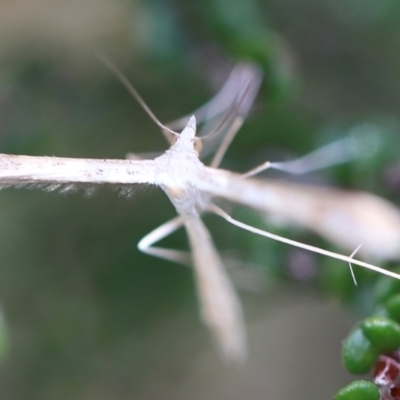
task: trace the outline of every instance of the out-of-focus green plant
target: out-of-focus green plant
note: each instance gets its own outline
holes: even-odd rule
[[[7,352],[8,348],[8,334],[5,320],[3,315],[1,313],[0,316],[0,362],[2,362]]]
[[[399,202],[400,173],[397,165],[400,142],[398,114],[399,96],[398,3],[370,1],[366,2],[276,1],[269,2],[213,0],[197,2],[132,1],[132,9],[125,12],[132,24],[129,54],[108,54],[116,57],[163,123],[196,108],[212,94],[208,71],[218,65],[214,58],[253,59],[262,65],[266,81],[258,103],[226,157],[223,167],[242,172],[268,159],[279,160],[302,154],[345,135],[363,135],[377,150],[364,159],[307,177],[303,180],[371,191]],[[101,190],[92,198],[11,190],[0,192],[0,238],[0,293],[9,322],[12,362],[5,366],[4,397],[15,399],[124,398],[142,395],[141,388],[155,387],[154,376],[173,381],[188,374],[190,364],[209,343],[197,330],[196,302],[190,271],[137,253],[136,244],[143,235],[174,214],[167,200],[153,191],[149,197],[139,189],[136,197],[128,202],[109,190]],[[83,157],[123,158],[127,151],[144,152],[166,149],[162,137],[118,84],[95,62],[82,65],[75,59],[66,64],[67,54],[59,58],[43,40],[29,52],[22,51],[0,64],[0,148],[5,153]],[[369,372],[390,339],[390,349],[397,347],[399,315],[398,282],[386,279],[378,281],[372,273],[356,270],[359,287],[353,287],[347,267],[331,260],[311,257],[307,265],[311,272],[308,282],[365,318],[349,335],[343,346],[344,363],[349,372]],[[274,285],[295,279],[290,268],[292,250],[279,244],[241,232],[210,218],[207,222],[220,249],[234,249],[233,259],[252,261],[267,278],[275,278]],[[339,392],[336,400],[378,399],[375,384],[357,381]],[[285,235],[327,247],[331,245],[305,232],[269,222],[268,228]],[[259,215],[240,209],[239,216],[256,225],[263,224]],[[180,247],[186,240],[183,234],[166,239],[166,246]],[[199,53],[212,47],[217,54],[202,58]],[[288,177],[271,173],[282,180]],[[370,296],[375,287],[378,295]],[[102,385],[113,390],[109,394]]]

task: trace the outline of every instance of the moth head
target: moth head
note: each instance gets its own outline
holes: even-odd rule
[[[200,153],[202,149],[202,143],[201,139],[195,136],[196,134],[196,120],[195,115],[191,116],[183,132],[182,133],[184,132],[188,134],[188,136],[191,136],[192,141],[194,150]]]

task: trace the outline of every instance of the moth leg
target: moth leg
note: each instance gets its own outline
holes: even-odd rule
[[[299,158],[290,161],[282,162],[270,162],[268,161],[256,167],[241,176],[246,177],[253,176],[269,168],[283,171],[291,174],[298,175],[304,174],[329,167],[345,163],[360,157],[363,155],[357,145],[351,137],[345,137],[321,147]]]
[[[167,124],[168,127],[175,130],[180,130],[185,127],[190,116],[195,115],[198,124],[209,120],[226,111],[230,107],[237,97],[239,93],[243,92],[244,88],[250,86],[245,99],[241,105],[239,112],[244,116],[246,116],[258,91],[262,78],[262,73],[260,68],[255,64],[248,62],[237,63],[231,71],[229,76],[220,90],[216,93],[212,99],[198,109],[183,117]]]
[[[256,96],[262,79],[262,74],[261,69],[255,64],[246,62],[237,64],[232,70],[228,78],[223,86],[220,90],[209,102],[190,114],[184,117],[166,124],[168,127],[175,130],[179,130],[184,128],[190,115],[195,115],[197,124],[205,123],[198,133],[199,139],[210,139],[217,133],[222,135],[227,129],[221,129],[224,125],[228,117],[232,117],[233,110],[236,118],[229,118],[229,128],[227,136],[224,140],[225,144],[221,145],[219,154],[215,156],[211,166],[215,167],[218,166],[231,142],[245,119]],[[203,149],[201,156],[203,157],[213,151],[215,146],[209,143],[207,148]],[[208,129],[210,126],[217,127],[212,134]],[[175,137],[172,142],[167,138],[172,145],[176,139]]]
[[[271,168],[271,162],[267,161],[262,164],[256,167],[245,173],[241,174],[241,176],[245,178],[253,176],[258,174],[270,168]]]
[[[192,266],[190,253],[182,251],[157,247],[153,247],[154,244],[166,237],[181,227],[184,222],[184,217],[178,216],[163,224],[148,234],[139,241],[138,245],[138,249],[144,253],[174,262],[183,264],[188,266]]]
[[[234,138],[241,127],[244,121],[243,117],[237,116],[233,122],[227,133],[221,143],[213,158],[211,164],[210,162],[210,167],[214,168],[218,168],[225,154]]]
[[[353,258],[354,254],[358,251],[361,246],[358,246],[351,256],[347,256],[310,245],[290,239],[262,230],[241,222],[233,218],[219,207],[213,204],[209,206],[208,210],[220,216],[232,224],[238,227],[258,235],[262,236],[299,248],[310,251],[314,253],[320,254],[355,265],[357,265],[379,273],[383,275],[389,276],[400,280],[400,275],[388,270]]]

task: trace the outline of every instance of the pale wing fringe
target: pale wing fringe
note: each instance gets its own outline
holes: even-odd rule
[[[191,247],[202,319],[212,332],[217,342],[218,347],[221,352],[223,357],[227,362],[240,364],[245,361],[247,354],[247,343],[242,310],[240,302],[234,288],[217,252],[208,231],[200,218],[187,218],[184,222],[188,235]]]
[[[395,206],[383,199],[365,192],[350,192],[329,188],[316,187],[267,179],[245,179],[239,175],[228,171],[211,169],[206,167],[206,173],[201,174],[197,182],[198,188],[212,196],[220,197],[255,209],[283,219],[314,231],[340,247],[352,252],[360,243],[364,243],[360,253],[365,257],[371,257],[378,260],[400,259],[400,212]]]
[[[0,154],[0,187],[15,186],[19,187],[32,184],[70,184],[79,183],[102,184],[106,183],[122,185],[127,184],[136,184],[143,183],[154,184],[156,179],[157,169],[157,165],[154,160],[94,159],[86,159],[51,157],[27,156]]]

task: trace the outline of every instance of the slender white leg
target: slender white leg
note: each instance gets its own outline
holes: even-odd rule
[[[351,262],[348,262],[353,281],[355,285],[356,287],[357,285],[357,281],[352,267]],[[352,259],[361,247],[362,247],[363,243],[361,243],[352,253],[350,256],[350,259]]]
[[[230,223],[243,229],[261,236],[267,237],[280,242],[288,244],[292,246],[300,248],[319,254],[323,255],[352,264],[357,265],[396,279],[400,279],[400,274],[391,271],[353,258],[356,252],[360,249],[361,245],[358,246],[351,256],[347,256],[336,253],[289,239],[283,237],[254,227],[246,224],[234,219],[219,207],[215,205],[211,205],[208,210],[220,216]]]
[[[254,168],[247,172],[242,174],[241,176],[245,178],[250,177],[262,172],[271,167],[271,163],[268,161]]]
[[[237,116],[234,121],[232,125],[225,136],[213,158],[212,163],[211,161],[210,167],[214,168],[218,168],[225,154],[234,138],[241,127],[244,121],[244,120],[241,116]]]
[[[248,63],[238,63],[235,67],[234,67],[225,83],[218,93],[209,101],[201,107],[193,112],[177,120],[168,123],[167,126],[175,130],[180,130],[185,127],[190,116],[195,115],[197,123],[205,122],[223,113],[230,108],[237,97],[246,90],[247,92],[243,100],[238,111],[244,119],[252,104],[260,86],[262,78],[262,72],[256,64]]]
[[[157,247],[153,247],[153,244],[156,243],[169,235],[178,229],[183,226],[184,218],[180,216],[174,218],[163,224],[148,234],[139,241],[138,246],[139,250],[147,254],[168,260],[174,262],[180,263],[191,267],[191,258],[190,253],[182,251]]]

